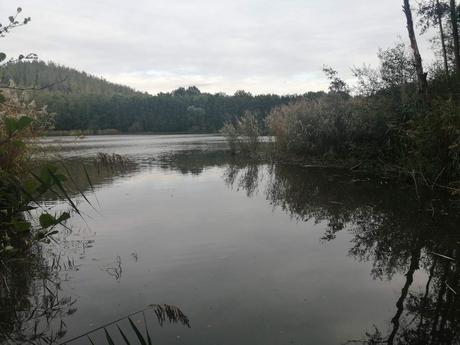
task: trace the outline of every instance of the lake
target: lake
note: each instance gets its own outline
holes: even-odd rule
[[[339,169],[323,169],[250,160],[229,155],[222,137],[202,135],[91,136],[80,139],[50,137],[41,142],[44,148],[61,156],[91,205],[77,191],[74,196],[84,217],[73,216],[55,243],[44,246],[37,254],[33,264],[21,263],[8,274],[9,292],[2,292],[1,328],[4,339],[14,333],[29,335],[42,328],[44,334],[31,342],[43,344],[46,335],[58,345],[120,318],[120,327],[129,327],[124,317],[153,304],[174,305],[185,314],[189,322],[157,322],[155,314],[149,311],[131,316],[143,333],[146,324],[154,344],[337,344],[378,341],[390,344],[459,344],[460,304],[456,294],[459,283],[460,238],[458,230],[458,204],[447,202],[450,196],[434,196],[424,203],[418,200],[413,186]],[[121,167],[108,169],[94,166],[93,160],[99,152],[121,155],[129,161]],[[89,334],[96,344],[105,344],[105,334],[100,330]],[[43,200],[45,206],[65,207],[51,196]],[[121,338],[114,324],[107,328],[121,345]],[[82,172],[82,165],[88,166],[92,188]],[[91,344],[86,336],[68,344]]]

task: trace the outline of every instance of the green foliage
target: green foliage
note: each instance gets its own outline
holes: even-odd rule
[[[410,57],[401,43],[395,47],[379,52],[380,66],[376,70],[366,66],[353,69],[358,81],[357,94],[353,97],[349,96],[336,72],[331,69],[324,69],[331,81],[330,93],[290,103],[273,109],[267,118],[266,124],[270,132],[276,139],[276,147],[279,153],[291,153],[312,158],[350,159],[354,161],[365,161],[374,167],[386,170],[390,169],[419,179],[431,187],[441,180],[455,186],[460,179],[460,105],[455,85],[443,75],[430,81],[432,97],[429,101],[422,101],[416,87],[415,71]]]
[[[423,34],[431,27],[435,27],[439,25],[439,19],[443,20],[442,19],[448,15],[450,10],[450,6],[442,1],[430,0],[424,0],[419,3],[418,13],[419,19],[419,26]]]
[[[4,122],[5,127],[8,137],[12,137],[13,136],[17,133],[23,130],[33,122],[32,118],[25,116],[23,116],[18,119],[11,117],[5,117]]]
[[[366,96],[371,96],[384,93],[391,93],[396,96],[404,97],[412,93],[413,86],[411,85],[415,82],[416,74],[413,59],[404,43],[400,42],[393,47],[386,49],[380,49],[378,53],[379,65],[376,70],[366,65],[362,67],[354,67],[352,70],[354,75],[357,79],[357,83],[356,90],[359,95]]]
[[[55,114],[54,128],[59,131],[69,131],[76,130],[87,131],[116,130],[120,132],[184,132],[206,133],[218,131],[225,123],[236,117],[241,117],[247,110],[257,114],[258,122],[262,122],[272,108],[299,98],[302,96],[253,95],[243,91],[238,91],[233,95],[202,93],[197,87],[179,88],[169,93],[161,93],[155,96],[135,91],[125,86],[117,85],[75,70],[52,63],[35,62],[20,62],[6,65],[2,76],[0,74],[0,83],[7,84],[11,80],[19,87],[30,87],[44,89],[30,93],[39,105],[47,105],[49,112]]]
[[[119,85],[74,69],[68,68],[51,62],[47,63],[38,61],[17,61],[14,63],[10,63],[3,67],[0,77],[1,84],[7,85],[12,82],[16,87],[37,89],[37,92],[32,93],[33,99],[40,95],[53,94],[96,94],[102,96],[111,96],[116,94],[123,95],[129,95],[141,94],[126,86]]]
[[[339,77],[338,72],[332,68],[328,66],[323,66],[323,71],[327,77],[330,81],[329,91],[332,93],[338,93],[347,94],[349,93],[349,89],[345,81],[344,81],[340,78]]]
[[[72,201],[61,183],[68,178],[58,172],[56,168],[49,166],[42,169],[39,174],[31,173],[20,178],[0,170],[0,254],[11,252],[17,253],[27,251],[30,246],[40,241],[49,242],[52,236],[57,234],[56,226],[64,224],[70,217],[70,212],[62,212],[54,216],[41,208],[40,198],[47,193],[52,193],[62,200],[67,202],[73,212],[79,212],[77,207]],[[38,215],[34,217],[31,212]]]
[[[26,251],[35,243],[42,241],[48,242],[58,232],[53,228],[64,223],[70,218],[70,212],[63,212],[57,215],[52,215],[47,211],[41,209],[40,198],[47,193],[52,193],[69,205],[73,212],[79,212],[66,190],[63,184],[67,179],[54,165],[48,165],[44,167],[37,173],[24,168],[24,159],[28,157],[28,147],[33,119],[27,116],[13,117],[7,116],[3,118],[0,135],[0,255],[15,255]],[[36,217],[32,216],[32,212],[39,213]]]
[[[433,102],[431,109],[419,117],[409,122],[408,126],[407,135],[411,144],[409,153],[405,162],[409,169],[420,172],[429,177],[434,178],[447,177],[451,180],[460,180],[460,105],[451,99],[445,100],[438,99]]]

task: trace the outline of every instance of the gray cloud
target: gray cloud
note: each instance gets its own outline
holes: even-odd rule
[[[26,27],[18,29],[2,42],[2,49],[13,55],[24,52],[36,52],[43,60],[51,60],[104,77],[112,81],[129,85],[137,89],[154,93],[171,90],[179,86],[197,85],[203,90],[213,92],[222,91],[231,93],[238,89],[245,89],[255,93],[300,93],[310,90],[324,89],[327,83],[320,71],[323,64],[334,66],[346,80],[351,78],[350,67],[367,62],[375,65],[377,48],[391,46],[401,37],[406,40],[406,32],[401,0],[331,0],[327,1],[311,0],[142,0],[135,1],[109,0],[80,0],[76,1],[50,0],[45,1],[23,0],[16,4],[11,0],[0,5],[0,10],[5,16],[12,14],[17,6],[22,6],[25,16],[32,16],[32,22]],[[428,50],[429,45],[425,36],[421,41],[425,59],[429,61],[432,57]]]

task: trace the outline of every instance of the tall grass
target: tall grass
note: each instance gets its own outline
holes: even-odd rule
[[[256,115],[247,110],[241,118],[236,120],[235,123],[226,122],[220,132],[226,139],[229,145],[230,150],[233,154],[237,152],[238,148],[242,153],[251,154],[256,152],[259,146],[259,136],[261,133]]]
[[[430,187],[441,186],[458,193],[460,182],[460,100],[458,96],[458,84],[445,76],[435,76],[430,81],[431,93],[429,98],[422,97],[417,91],[411,58],[404,49],[404,45],[399,44],[394,48],[379,52],[380,66],[374,70],[368,67],[353,69],[358,82],[354,95],[333,88],[337,81],[336,73],[331,81],[330,92],[302,99],[273,109],[265,121],[269,131],[275,138],[275,148],[279,156],[296,155],[308,159],[348,160],[352,165],[360,164],[381,172],[393,172],[407,176]]]

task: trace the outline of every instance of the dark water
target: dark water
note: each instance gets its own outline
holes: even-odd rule
[[[176,305],[189,318],[191,329],[179,323],[159,325],[152,313],[134,315],[133,319],[142,330],[146,321],[154,344],[342,344],[352,341],[373,344],[459,344],[460,304],[457,295],[459,291],[460,235],[456,207],[437,196],[420,204],[412,187],[397,185],[344,171],[250,162],[229,156],[220,137],[191,136],[113,136],[89,137],[77,142],[72,139],[47,139],[45,145],[59,150],[94,208],[75,194],[85,218],[74,217],[57,244],[46,246],[29,262],[15,262],[7,275],[8,289],[2,284],[0,321],[3,336],[34,333],[38,329],[45,332],[31,343],[44,344],[47,336],[60,343],[155,303]],[[132,159],[123,169],[97,169],[90,164],[97,152],[116,153]],[[95,190],[94,194],[78,167],[87,164]],[[102,331],[90,335],[97,344],[106,344]],[[90,344],[86,337],[70,344]],[[55,205],[56,201],[48,200],[45,205]],[[126,319],[119,322],[126,328]],[[118,331],[110,325],[109,332]]]

